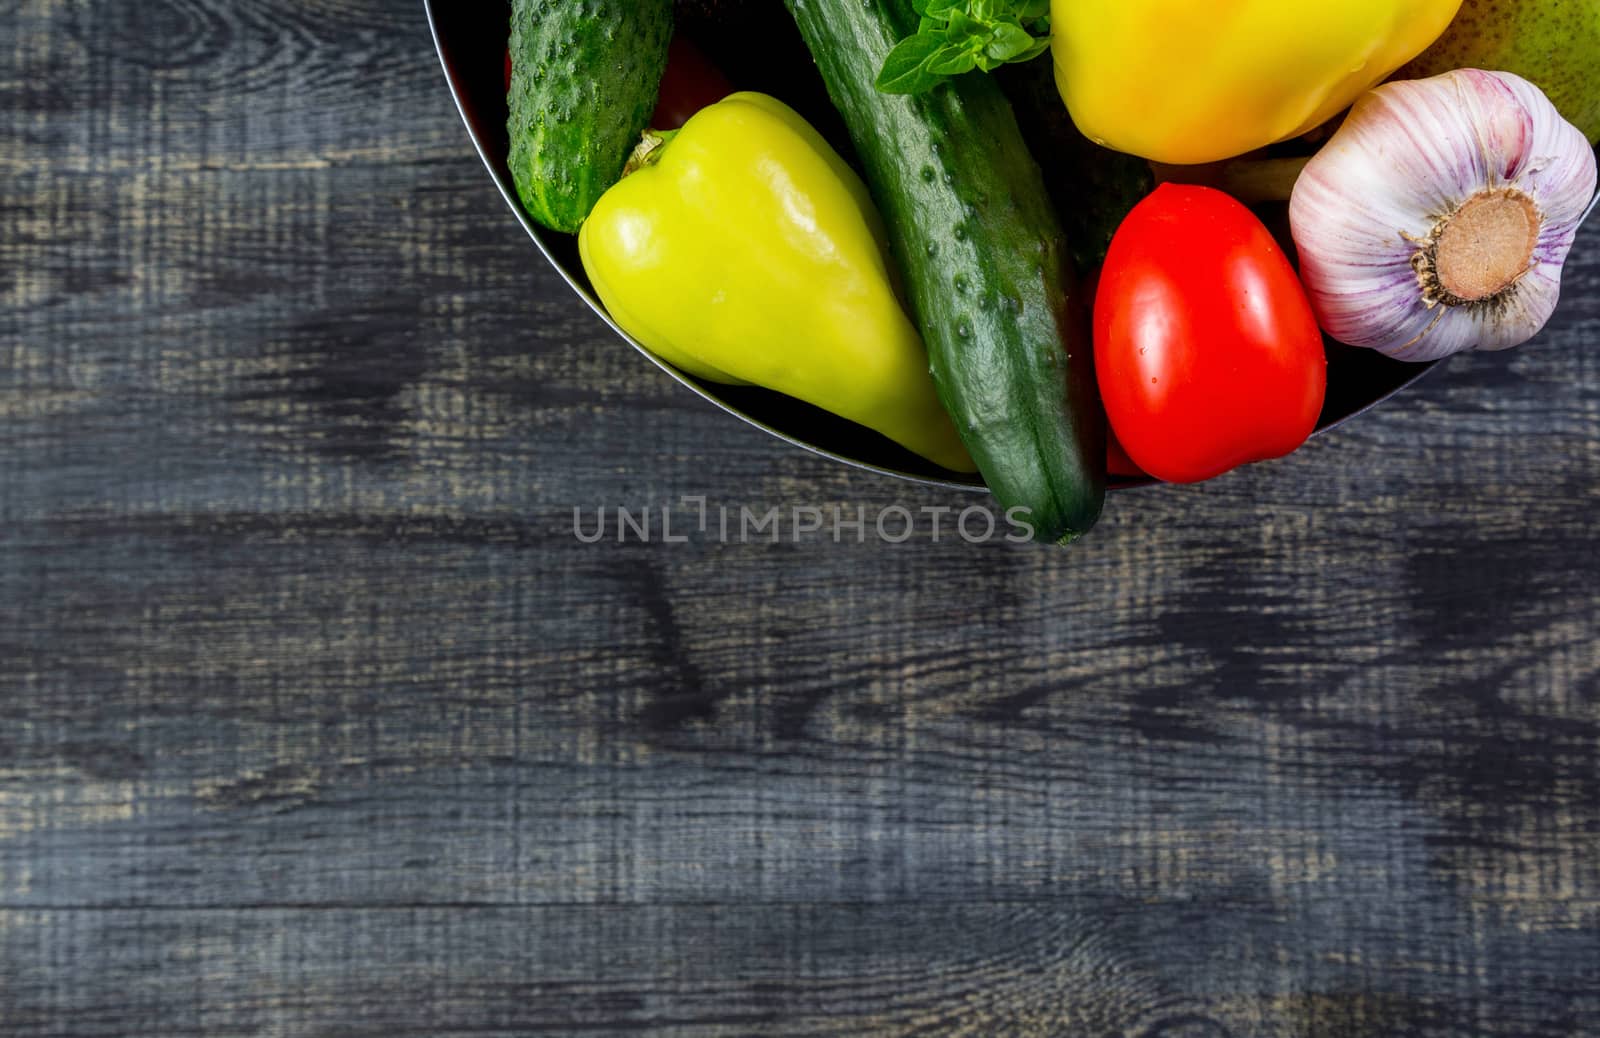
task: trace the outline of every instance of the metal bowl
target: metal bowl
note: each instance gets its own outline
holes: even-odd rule
[[[617,325],[596,297],[578,259],[575,238],[544,230],[533,222],[519,202],[505,161],[508,151],[504,67],[509,24],[504,4],[424,1],[438,53],[456,103],[477,150],[504,199],[540,251],[588,306],[653,364],[700,397],[733,416],[795,446],[849,466],[928,485],[967,490],[985,490],[981,478],[945,471],[876,433],[802,402],[757,388],[727,386],[701,381],[658,359]],[[1329,341],[1328,393],[1316,433],[1325,432],[1379,404],[1426,374],[1434,365],[1397,362],[1370,350],[1354,349]],[[793,73],[779,65],[765,74],[781,79],[776,86],[766,83],[751,85],[769,89],[821,123],[835,122],[834,112],[820,110],[820,86],[812,76],[783,90],[782,76]],[[1112,486],[1135,486],[1149,481],[1111,478]]]

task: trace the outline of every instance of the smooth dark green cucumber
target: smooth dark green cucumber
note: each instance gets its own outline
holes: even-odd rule
[[[672,0],[512,0],[510,47],[514,75],[508,97],[509,166],[521,200],[533,219],[554,230],[575,234],[602,194],[620,179],[625,165],[656,107],[673,27]]]
[[[785,0],[851,133],[905,278],[908,301],[925,340],[936,387],[996,500],[1006,509],[1026,508],[1037,539],[1068,541],[1087,532],[1101,513],[1105,485],[1106,425],[1096,386],[1087,310],[1075,298],[1073,267],[1057,216],[1007,100],[992,79],[978,73],[960,77],[913,97],[879,93],[873,85],[889,49],[919,26],[909,0]]]

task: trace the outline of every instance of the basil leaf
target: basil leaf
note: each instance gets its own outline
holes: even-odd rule
[[[918,32],[900,42],[889,54],[875,84],[884,93],[915,94],[931,89],[945,79],[977,69],[988,72],[1006,63],[1034,60],[1049,47],[1051,0],[911,0],[912,9],[919,15]]]
[[[1051,49],[1051,39],[1047,37],[1037,40],[1032,47],[1009,59],[1013,63],[1024,63],[1034,60]]]
[[[1014,60],[1034,47],[1037,41],[1020,26],[1013,23],[1004,23],[994,26],[984,51],[990,58],[1002,62],[1008,62]]]
[[[977,66],[978,55],[969,47],[951,44],[947,45],[930,57],[923,67],[926,72],[939,77],[950,77],[970,71]]]
[[[942,77],[927,72],[925,67],[929,60],[947,46],[942,36],[920,33],[903,39],[888,55],[876,81],[876,88],[881,92],[895,94],[911,94],[923,92],[939,82]]]
[[[958,8],[954,8],[949,12],[948,23],[946,31],[949,36],[987,35],[987,24],[976,21],[964,11]]]

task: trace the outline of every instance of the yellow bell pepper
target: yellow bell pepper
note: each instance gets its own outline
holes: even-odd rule
[[[1192,164],[1227,159],[1309,131],[1333,117],[1440,37],[1456,15],[1460,0],[1052,0],[1053,55],[1058,86],[1077,125],[1088,137],[1115,149],[1165,163]]]
[[[756,384],[796,397],[883,433],[910,450],[952,471],[975,470],[936,394],[922,340],[895,293],[883,224],[862,181],[812,127],[788,106],[766,95],[741,92],[701,111],[603,196],[579,231],[583,267],[616,323],[652,352],[687,373],[715,382]]]

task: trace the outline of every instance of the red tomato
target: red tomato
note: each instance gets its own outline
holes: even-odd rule
[[[1148,479],[1148,475],[1131,460],[1117,438],[1114,429],[1107,427],[1107,470],[1109,475],[1129,479]],[[1081,290],[1086,297],[1093,297],[1098,289],[1100,272],[1097,267],[1082,281]]]
[[[716,66],[691,42],[680,36],[675,36],[670,45],[668,60],[661,86],[658,105],[650,126],[659,130],[679,129],[698,111],[722,100],[734,92],[733,86]]]
[[[1116,234],[1101,275],[1094,315],[1096,372],[1114,434],[1134,463],[1154,477],[1169,482],[1199,482],[1250,462],[1282,456],[1299,447],[1316,427],[1326,391],[1326,360],[1319,326],[1295,271],[1265,226],[1244,206],[1222,192],[1205,187],[1164,184],[1132,211]]]
[[[1118,441],[1114,429],[1108,429],[1107,456],[1107,470],[1109,474],[1126,478],[1145,478],[1148,474],[1134,464]]]

